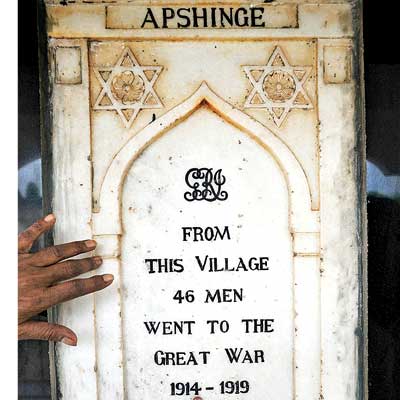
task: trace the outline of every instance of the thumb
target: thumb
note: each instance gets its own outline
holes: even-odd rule
[[[21,340],[33,339],[40,340],[45,340],[59,342],[72,346],[77,346],[77,336],[73,331],[66,327],[61,325],[44,322],[36,321],[28,321],[18,325],[18,339]]]

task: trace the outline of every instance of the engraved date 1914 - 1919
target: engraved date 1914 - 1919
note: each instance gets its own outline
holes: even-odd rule
[[[229,380],[220,382],[219,387],[215,388],[214,386],[200,387],[199,383],[197,382],[192,383],[188,382],[174,382],[170,384],[171,392],[171,396],[178,396],[199,395],[202,390],[213,391],[215,390],[222,394],[233,394],[235,395],[248,393],[250,389],[250,385],[247,380],[233,381]],[[194,397],[194,400],[202,398],[200,397]]]
[[[184,199],[190,202],[195,201],[200,201],[204,200],[210,202],[218,200],[223,201],[228,199],[228,193],[221,188],[225,184],[226,180],[225,176],[221,174],[223,170],[219,169],[214,173],[212,168],[190,168],[185,175],[185,181],[188,187],[193,190],[184,193]]]

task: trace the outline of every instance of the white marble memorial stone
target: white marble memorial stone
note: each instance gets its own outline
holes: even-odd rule
[[[54,397],[65,400],[180,399],[203,400],[354,400],[364,398],[363,341],[364,180],[363,175],[364,149],[359,1],[291,0],[254,4],[248,1],[191,2],[187,1],[46,1],[42,8],[45,53],[42,85],[45,146],[51,156],[47,169],[48,199],[58,219],[54,235],[55,242],[94,238],[104,262],[97,273],[114,273],[114,283],[106,290],[60,305],[53,312],[55,320],[72,328],[80,337],[77,349],[57,344],[52,353],[54,368]]]

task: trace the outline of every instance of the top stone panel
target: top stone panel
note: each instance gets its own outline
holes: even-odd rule
[[[144,1],[126,0],[90,0],[92,1],[84,0],[45,0],[45,4],[58,4],[62,5],[73,4],[123,4],[138,5],[149,4],[149,2]],[[344,3],[355,4],[358,2],[354,0],[322,0],[318,1],[314,0],[272,0],[271,3],[278,4],[285,4],[289,3],[302,4],[325,4],[323,3],[332,4],[337,4]],[[177,4],[191,4],[189,3],[200,5],[210,5],[214,3],[211,1],[203,1],[201,2],[193,0],[191,1],[180,0],[176,0],[172,3]],[[253,1],[249,0],[244,0],[240,1],[236,0],[219,0],[218,4],[236,4],[253,4]],[[157,1],[151,2],[152,5],[162,5],[171,3],[171,2],[159,0],[161,1]]]
[[[196,30],[201,29],[203,38],[248,38],[283,37],[349,37],[353,35],[352,23],[353,15],[351,3],[329,3],[311,4],[306,2],[262,4],[255,6],[250,3],[218,3],[218,7],[210,3],[200,5],[196,3],[178,1],[172,4],[162,3],[147,5],[143,3],[65,3],[52,3],[47,5],[48,25],[48,34],[52,37],[130,38],[197,38]]]

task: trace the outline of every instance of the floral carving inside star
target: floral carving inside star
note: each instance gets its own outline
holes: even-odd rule
[[[309,110],[313,109],[313,104],[306,90],[305,85],[312,71],[312,66],[305,66],[291,65],[280,47],[276,46],[268,60],[266,65],[247,65],[243,66],[245,72],[253,88],[245,100],[244,108],[261,109],[266,109],[269,113],[276,126],[280,127],[290,112],[295,109],[300,110]]]
[[[131,127],[138,114],[143,110],[163,108],[163,104],[154,89],[154,85],[162,70],[163,66],[151,65],[140,65],[132,51],[129,47],[125,47],[114,66],[97,66],[93,68],[95,76],[102,87],[93,105],[93,110],[100,111],[112,111],[117,113],[128,130]]]
[[[131,71],[124,71],[118,75],[113,78],[111,85],[111,90],[116,100],[120,101],[123,104],[131,104],[137,102],[142,96],[144,92],[144,84],[143,80],[140,76],[136,75]]]
[[[295,92],[296,88],[296,84],[293,78],[290,74],[280,70],[272,72],[266,76],[263,83],[263,87],[268,98],[276,102],[284,102],[292,98]]]

